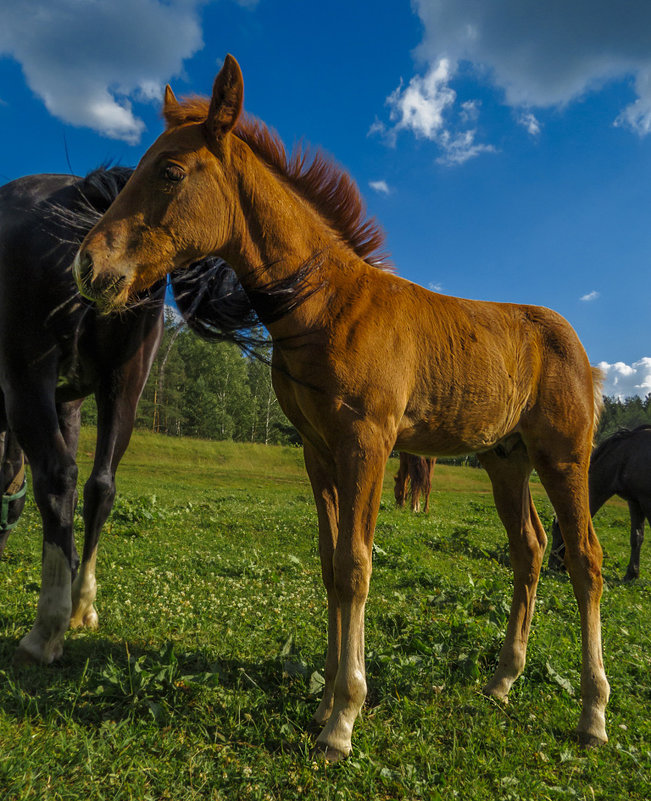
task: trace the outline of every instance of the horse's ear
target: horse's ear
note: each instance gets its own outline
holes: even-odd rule
[[[177,112],[180,106],[169,84],[167,84],[165,90],[162,114],[167,124],[168,128],[173,126],[177,121]]]
[[[243,103],[243,77],[238,63],[234,57],[228,54],[221,69],[214,82],[208,117],[206,121],[206,128],[210,136],[215,139],[220,139],[235,126],[241,112]]]

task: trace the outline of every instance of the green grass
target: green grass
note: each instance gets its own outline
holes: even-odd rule
[[[506,707],[484,697],[479,690],[495,666],[508,615],[511,587],[506,538],[494,510],[485,473],[469,468],[436,466],[431,514],[417,515],[393,508],[391,491],[397,464],[390,463],[377,527],[373,578],[367,610],[366,648],[369,695],[353,736],[353,754],[336,767],[311,762],[310,716],[316,707],[324,662],[326,610],[317,553],[315,512],[299,449],[181,440],[137,433],[118,475],[119,500],[101,541],[98,566],[100,630],[69,633],[60,665],[14,671],[10,664],[18,639],[31,627],[39,594],[41,538],[38,516],[31,500],[0,564],[0,798],[17,799],[376,799],[645,799],[651,796],[651,556],[643,550],[640,580],[628,586],[621,581],[628,559],[628,511],[624,502],[611,501],[595,522],[603,546],[606,584],[602,606],[606,670],[613,689],[607,715],[610,744],[588,752],[577,745],[572,734],[579,715],[580,638],[576,606],[567,577],[543,572],[526,667]],[[81,473],[88,474],[93,444],[85,431],[80,449]],[[539,485],[533,485],[542,519],[548,528],[552,513]]]

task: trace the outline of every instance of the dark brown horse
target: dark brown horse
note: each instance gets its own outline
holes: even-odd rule
[[[80,298],[72,277],[71,262],[81,239],[108,207],[133,172],[130,168],[99,169],[85,178],[60,175],[36,175],[19,179],[0,188],[0,527],[0,554],[25,502],[24,448],[32,471],[35,498],[43,519],[43,579],[35,624],[19,645],[17,659],[50,662],[61,654],[65,630],[70,626],[96,626],[99,620],[94,605],[96,590],[95,567],[99,534],[112,506],[115,494],[115,472],[129,442],[139,398],[162,334],[165,281],[146,293],[121,316],[105,317]],[[213,336],[239,341],[239,329],[258,322],[231,269],[219,259],[208,259],[171,280],[182,313],[193,327],[196,309],[210,309]],[[73,535],[73,516],[77,498],[77,468],[75,463],[82,398],[94,393],[98,410],[97,441],[93,468],[84,490],[84,546],[80,567]],[[256,340],[243,334],[245,344]]]
[[[589,471],[589,496],[590,512],[593,517],[609,498],[616,494],[628,502],[631,524],[630,533],[631,557],[623,580],[630,581],[639,577],[641,547],[644,540],[645,517],[651,524],[651,425],[642,425],[632,430],[622,429],[601,443],[592,454]],[[555,520],[552,529],[552,544],[548,564],[551,569],[559,570],[564,568],[565,547],[558,524]]]
[[[421,494],[424,498],[424,512],[429,513],[429,499],[431,488],[432,476],[436,459],[435,457],[422,457],[400,452],[399,459],[399,470],[395,477],[394,493],[396,504],[400,507],[404,507],[407,497],[410,496],[410,504],[412,512],[420,512],[420,506]]]
[[[161,337],[165,284],[160,282],[136,308],[119,317],[104,318],[79,299],[69,265],[79,241],[110,204],[132,171],[117,168],[96,171],[83,179],[61,175],[37,175],[19,179],[0,188],[0,430],[3,440],[3,489],[11,496],[24,473],[22,450],[29,459],[35,498],[43,519],[43,579],[34,628],[21,640],[16,658],[49,662],[61,655],[64,632],[70,626],[97,626],[98,619],[94,604],[96,592],[95,567],[99,533],[111,509],[115,493],[115,471],[130,439],[137,403]],[[84,544],[81,565],[74,545],[73,518],[77,497],[77,470],[75,459],[79,432],[81,400],[94,393],[98,409],[98,433],[94,465],[84,490]],[[6,500],[9,526],[15,525],[22,500]],[[58,593],[63,603],[53,618],[49,608],[52,592]]]
[[[274,386],[283,410],[302,435],[305,461],[317,505],[322,573],[328,600],[328,643],[324,693],[314,718],[323,727],[316,746],[332,761],[350,752],[353,725],[366,696],[364,657],[364,612],[370,582],[372,544],[387,459],[394,448],[426,455],[452,455],[477,452],[492,481],[496,506],[508,533],[515,586],[509,621],[496,672],[484,689],[502,700],[523,670],[537,584],[547,539],[530,495],[528,479],[535,467],[556,511],[567,544],[571,578],[580,610],[582,637],[582,711],[577,730],[583,742],[606,741],[605,712],[609,691],[602,660],[600,612],[602,552],[592,526],[588,506],[588,467],[594,423],[601,404],[600,373],[591,367],[576,334],[562,317],[541,307],[464,300],[432,293],[383,269],[377,250],[383,239],[376,225],[365,218],[363,204],[351,177],[319,153],[310,160],[301,152],[288,159],[280,140],[263,125],[241,116],[244,83],[237,62],[229,55],[215,82],[211,100],[178,102],[168,87],[164,109],[167,129],[144,156],[124,192],[81,245],[74,268],[81,291],[107,310],[123,308],[128,300],[173,269],[182,269],[205,254],[218,254],[232,266],[246,290],[254,292],[262,276],[279,280],[311,263],[310,296],[292,313],[267,327],[273,340]]]

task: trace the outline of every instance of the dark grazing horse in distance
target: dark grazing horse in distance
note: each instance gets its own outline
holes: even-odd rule
[[[645,517],[651,524],[651,425],[642,425],[632,430],[621,429],[601,443],[592,453],[589,471],[589,488],[590,512],[593,517],[608,499],[616,494],[628,502],[630,516],[630,557],[624,580],[630,581],[639,577],[641,547],[644,540]],[[552,543],[548,563],[549,569],[564,570],[565,547],[558,524],[555,519],[552,528]]]
[[[323,696],[313,718],[322,728],[315,747],[330,761],[349,754],[354,723],[365,699],[364,616],[372,569],[372,546],[387,459],[393,450],[433,455],[456,455],[477,452],[491,479],[496,507],[508,534],[515,583],[511,611],[498,666],[484,691],[503,700],[525,666],[527,641],[547,538],[531,497],[528,480],[534,467],[555,509],[567,544],[571,580],[580,612],[582,649],[580,740],[594,744],[606,741],[605,712],[609,691],[602,658],[600,610],[602,553],[588,509],[588,467],[595,420],[601,407],[601,373],[592,368],[574,330],[560,315],[539,306],[474,301],[435,294],[388,271],[381,251],[383,236],[377,225],[366,217],[363,201],[351,177],[320,152],[310,158],[303,150],[288,156],[278,137],[260,122],[242,114],[243,80],[237,60],[227,55],[209,98],[178,101],[168,86],[163,112],[168,127],[143,157],[127,187],[82,244],[73,266],[80,291],[107,311],[118,311],[135,295],[169,273],[211,253],[226,259],[248,293],[263,280],[283,280],[309,262],[311,295],[290,314],[267,326],[273,342],[273,383],[281,408],[302,435],[305,461],[317,508],[322,576],[328,600],[328,642]]]
[[[429,513],[429,500],[431,489],[432,476],[436,459],[435,457],[423,457],[401,452],[399,456],[399,469],[395,477],[394,492],[396,503],[399,507],[404,507],[408,496],[412,512],[420,512],[421,494],[424,499],[424,512]]]
[[[43,520],[43,575],[34,628],[20,641],[16,661],[50,662],[60,656],[67,627],[97,626],[95,565],[100,532],[115,500],[115,472],[131,437],[138,402],[160,342],[163,326],[165,280],[143,293],[121,315],[105,316],[81,298],[70,271],[74,255],[85,233],[99,220],[134,171],[123,167],[96,170],[84,178],[64,175],[32,175],[0,187],[0,554],[25,504],[24,450],[32,472],[34,496]],[[191,327],[195,327],[195,312],[210,309],[212,339],[225,338],[247,346],[256,339],[246,331],[259,323],[247,297],[229,267],[221,259],[207,258],[170,281],[180,309]],[[91,394],[96,396],[98,419],[94,464],[84,489],[84,541],[81,565],[75,546],[72,521],[77,500],[76,456],[82,399]],[[274,311],[282,315],[286,298],[291,307],[292,293],[281,283],[260,292],[267,306],[276,289],[280,296]]]

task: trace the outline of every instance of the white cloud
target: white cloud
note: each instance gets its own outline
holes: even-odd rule
[[[517,121],[521,126],[525,127],[530,135],[535,136],[539,135],[541,131],[541,126],[539,121],[532,112],[522,112],[517,117]]]
[[[98,0],[89,3],[76,0],[28,0],[28,2],[0,4],[0,55],[9,55],[21,64],[27,84],[42,99],[50,113],[68,123],[92,128],[107,136],[134,143],[139,140],[144,124],[134,113],[131,101],[160,99],[165,81],[182,72],[183,61],[203,46],[198,9],[209,0]]]
[[[620,362],[610,364],[606,362],[601,362],[597,365],[605,373],[605,379],[603,391],[605,395],[622,399],[636,395],[645,398],[651,391],[651,357],[644,357],[631,365]]]
[[[615,79],[626,79],[634,75],[638,101],[623,110],[620,121],[643,133],[651,129],[651,4],[644,2],[627,3],[625,13],[620,5],[612,0],[549,0],[541,14],[539,0],[493,0],[489,4],[478,0],[413,0],[425,28],[425,37],[419,48],[419,56],[431,63],[444,56],[454,65],[462,61],[470,62],[491,83],[504,91],[507,104],[518,108],[535,107],[544,108],[562,106]]]
[[[402,84],[388,97],[386,102],[390,109],[390,119],[394,124],[390,128],[376,119],[368,133],[380,133],[390,145],[394,145],[399,131],[410,130],[417,137],[436,142],[442,152],[437,162],[448,166],[460,164],[484,152],[494,152],[496,148],[475,142],[476,127],[467,127],[463,130],[458,130],[459,126],[473,125],[479,116],[479,102],[467,101],[461,104],[457,124],[448,113],[453,107],[457,97],[456,92],[448,85],[453,73],[449,59],[442,58],[433,64],[424,76],[415,75],[406,87]]]
[[[370,187],[377,192],[383,194],[390,194],[390,188],[385,180],[379,180],[377,181],[370,181],[369,184]]]
[[[442,132],[438,142],[443,152],[441,156],[436,159],[437,163],[445,165],[460,165],[482,153],[493,152],[497,150],[491,145],[475,143],[475,130],[469,130],[453,135],[447,130]]]
[[[410,128],[418,138],[435,139],[443,126],[443,112],[456,101],[456,93],[447,85],[450,78],[450,62],[446,59],[441,59],[430,68],[424,77],[414,76],[406,87],[401,84],[387,99],[387,104],[390,108],[390,119],[397,122],[392,130],[397,131]]]
[[[580,297],[580,301],[586,302],[590,302],[597,299],[600,295],[599,291],[594,290]]]
[[[542,11],[539,0],[413,0],[412,4],[422,21],[425,34],[415,53],[424,77],[417,75],[409,81],[406,89],[401,85],[389,97],[393,120],[398,122],[388,133],[394,136],[400,129],[410,129],[418,136],[425,136],[438,142],[439,133],[447,129],[451,138],[461,135],[449,122],[457,106],[461,124],[467,124],[467,98],[460,103],[451,85],[463,65],[465,79],[471,75],[501,91],[505,103],[514,110],[516,121],[535,136],[540,132],[540,123],[534,109],[561,108],[613,81],[630,81],[637,98],[621,109],[613,123],[645,135],[651,132],[651,2],[626,3],[625,10],[612,0],[547,0]],[[485,146],[470,155],[486,152]]]
[[[429,282],[428,287],[431,291],[439,293],[443,291],[443,285],[439,283]]]

